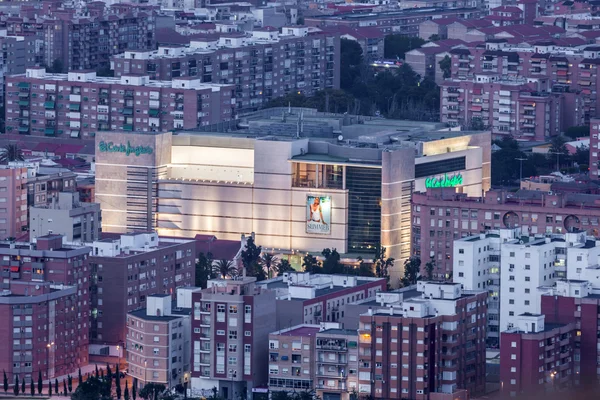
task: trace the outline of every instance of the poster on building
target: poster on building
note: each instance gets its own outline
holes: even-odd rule
[[[307,195],[307,217],[306,232],[310,234],[331,234],[331,196],[323,196]]]

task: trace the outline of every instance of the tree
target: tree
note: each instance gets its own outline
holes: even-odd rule
[[[113,390],[112,389],[112,378],[113,378],[111,369],[109,364],[107,362],[106,371],[106,379],[105,379],[108,384],[109,391]]]
[[[158,400],[161,393],[165,391],[165,385],[161,384],[153,383],[148,383],[141,389],[139,394],[142,399],[147,400]]]
[[[243,266],[246,270],[246,274],[250,276],[254,276],[258,279],[256,281],[264,279],[264,272],[259,264],[259,258],[261,254],[262,250],[262,246],[256,246],[253,236],[249,236],[246,241],[245,249],[241,251],[241,257]],[[263,271],[262,273],[259,271]]]
[[[8,383],[8,379],[5,371],[3,371],[3,386],[5,394],[7,393],[9,385]]]
[[[440,69],[443,73],[443,78],[446,79],[450,78],[451,74],[451,59],[447,54],[443,59],[439,61],[439,65]]]
[[[114,77],[114,70],[111,70],[109,66],[105,66],[103,67],[99,67],[96,71],[97,76],[102,77]]]
[[[49,379],[48,384],[48,388],[49,386],[48,392],[48,396],[51,397],[52,397],[52,383]]]
[[[303,262],[302,265],[304,269],[305,272],[308,272],[314,274],[320,273],[322,272],[321,263],[313,256],[309,254],[308,254],[303,258]]]
[[[537,175],[536,165],[531,161],[524,152],[520,151],[518,143],[514,138],[508,136],[492,142],[501,148],[500,150],[494,151],[491,158],[492,164],[492,185],[496,186],[505,185],[511,185],[520,179],[520,163],[517,159],[526,159],[522,162],[523,170],[523,177],[528,176]]]
[[[81,372],[81,368],[79,368],[78,373],[78,385],[81,385],[83,381],[82,373]]]
[[[360,45],[357,41],[342,38],[340,42],[340,87],[346,90],[350,89],[361,74],[361,68],[363,64],[363,51]]]
[[[287,272],[291,272],[295,271],[287,259],[282,259],[276,264],[274,268],[276,273],[277,273],[277,276],[281,276],[285,273]]]
[[[70,393],[72,392],[72,376],[70,375],[68,375],[67,380],[69,394]]]
[[[440,35],[436,34],[432,34],[429,38],[429,41],[433,42],[441,40],[441,39]]]
[[[65,379],[63,379],[63,391],[65,396],[69,395],[68,394],[67,383]]]
[[[272,391],[271,394],[271,400],[290,400],[290,396],[289,396],[288,392],[284,391]]]
[[[136,400],[137,396],[137,392],[138,382],[137,378],[134,378],[132,385],[132,399],[135,400]]]
[[[357,261],[359,262],[358,269],[358,275],[364,277],[374,277],[375,275],[373,271],[372,265],[368,265],[364,260],[362,256],[357,256]]]
[[[394,34],[385,36],[384,45],[384,57],[388,59],[405,59],[405,53],[420,47],[427,42],[423,39],[416,37],[407,37],[403,35],[399,34]]]
[[[126,379],[125,383],[124,396],[124,400],[130,400],[129,390],[128,386],[128,382]]]
[[[116,368],[115,379],[116,395],[118,400],[122,399],[121,398],[121,387],[120,380],[119,365],[117,364]]]
[[[222,279],[231,278],[238,276],[238,270],[235,266],[233,262],[223,259],[215,262],[214,268],[214,272]]]
[[[408,286],[416,284],[416,283],[419,278],[420,272],[421,260],[418,256],[414,256],[407,259],[404,264],[404,276],[401,281],[404,287]]]
[[[57,378],[55,378],[54,390],[57,395],[59,394],[59,383]]]
[[[98,377],[99,377],[99,370],[97,364],[95,366],[95,376]]]
[[[60,74],[58,73],[63,73],[63,63],[60,59],[56,59],[52,62],[52,66],[50,67],[46,67],[46,72],[51,73]]]
[[[21,389],[20,391],[24,396],[26,392],[26,385],[25,378],[23,378],[21,382]]]
[[[267,272],[267,279],[269,279],[273,276],[271,274],[271,270],[274,269],[278,262],[278,258],[268,253],[263,252],[260,257],[259,262],[259,263]]]
[[[6,163],[14,161],[23,161],[24,159],[22,149],[16,144],[7,143],[9,144],[4,145],[2,149],[2,153],[0,155],[0,163],[6,164]]]
[[[556,167],[559,171],[562,159],[563,163],[569,159],[569,152],[566,146],[566,139],[562,136],[554,136],[551,140],[551,144],[550,149],[548,153],[548,158],[550,163],[556,160]]]
[[[33,398],[35,395],[35,386],[33,378],[31,378],[30,383],[30,393]]]
[[[386,259],[386,248],[377,243],[375,250],[375,255],[373,261],[376,276],[380,278],[385,278],[389,280],[389,268],[394,267],[394,258],[390,257]]]
[[[99,377],[93,376],[84,381],[81,385],[79,385],[71,396],[71,400],[107,400],[111,399],[111,395],[109,387],[108,382]]]
[[[582,126],[574,126],[570,127],[565,131],[565,135],[569,137],[569,138],[576,139],[580,137],[588,137],[590,134],[590,129],[589,125],[584,125]]]
[[[208,280],[213,279],[216,277],[213,266],[213,256],[211,252],[209,252],[205,255],[202,251],[198,257],[198,261],[196,262],[195,275],[195,286],[197,287],[206,288]]]
[[[581,145],[576,148],[576,153],[572,156],[572,160],[578,164],[582,172],[586,171],[589,165],[589,161],[590,151],[589,146],[587,146]]]
[[[13,390],[14,391],[14,395],[17,396],[19,395],[20,388],[19,383],[19,379],[17,374],[15,377],[14,387]]]
[[[43,390],[43,382],[41,370],[39,370],[38,373],[38,378],[37,387],[38,395],[41,395]]]
[[[339,254],[335,248],[333,249],[326,248],[321,253],[325,259],[322,265],[323,269],[323,273],[330,274],[337,274],[342,272],[343,268],[340,262],[341,258]]]
[[[435,260],[431,259],[433,260],[428,261],[425,266],[425,269],[427,280],[433,280],[433,272],[435,268]]]

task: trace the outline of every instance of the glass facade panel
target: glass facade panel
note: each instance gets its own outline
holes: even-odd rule
[[[427,177],[437,175],[463,170],[466,168],[466,157],[463,156],[444,160],[424,163],[415,165],[415,178]]]
[[[381,169],[375,168],[347,167],[346,178],[346,187],[349,191],[348,228],[348,244],[350,252],[369,251],[369,246],[374,248],[380,241],[381,215]]]

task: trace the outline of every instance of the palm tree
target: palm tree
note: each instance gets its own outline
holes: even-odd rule
[[[213,266],[215,273],[223,279],[225,279],[228,277],[232,278],[238,276],[238,271],[234,263],[226,259],[222,259],[215,262],[214,267]]]
[[[261,266],[267,270],[267,279],[271,279],[271,270],[272,268],[276,268],[276,265],[278,265],[278,258],[270,254],[266,253],[262,253],[259,259],[259,262]]]
[[[277,274],[277,276],[281,276],[285,273],[287,272],[291,272],[295,271],[287,259],[281,259],[274,267],[275,271]]]
[[[4,146],[0,154],[0,163],[7,163],[11,161],[23,161],[24,159],[22,151],[18,145],[9,143]]]

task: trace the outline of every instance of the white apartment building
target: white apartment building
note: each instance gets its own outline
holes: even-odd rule
[[[500,308],[500,286],[501,244],[516,240],[520,232],[520,229],[503,229],[464,238],[454,241],[453,258],[453,281],[461,284],[464,290],[488,290],[488,320],[487,339],[488,345],[495,345],[499,342]]]

